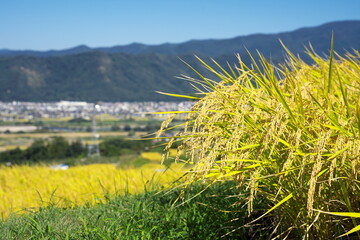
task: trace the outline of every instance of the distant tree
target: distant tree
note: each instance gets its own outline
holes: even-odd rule
[[[132,130],[131,126],[127,124],[127,125],[124,126],[123,130],[127,132],[131,131]]]
[[[102,156],[114,156],[132,153],[139,153],[151,145],[151,141],[142,141],[126,140],[122,138],[114,138],[112,139],[108,139],[100,143],[100,151]]]
[[[24,153],[23,153],[26,160],[30,160],[34,162],[37,162],[41,160],[46,159],[49,157],[48,151],[46,143],[43,139],[36,139],[29,148],[24,151]]]
[[[82,155],[86,154],[86,147],[82,144],[80,140],[79,140],[72,142],[69,147],[68,151],[68,155],[69,157],[73,157]]]
[[[154,132],[160,129],[160,124],[152,123],[148,123],[144,128],[145,131],[150,132]]]
[[[133,131],[129,131],[128,133],[128,137],[134,137],[135,136],[135,132]]]
[[[87,148],[79,140],[75,141],[70,144],[68,142],[65,138],[61,137],[53,137],[50,141],[46,141],[42,139],[38,139],[34,141],[30,147],[25,150],[21,150],[18,148],[0,153],[0,163],[5,163],[10,162],[15,164],[34,163],[56,159],[60,159],[72,157],[77,157],[86,154]]]
[[[112,125],[111,127],[111,131],[119,131],[122,129],[117,125]]]
[[[79,123],[90,122],[90,120],[85,119],[81,117],[77,118],[75,118],[68,120],[68,122],[73,123]]]
[[[145,130],[145,128],[140,126],[137,126],[132,129],[132,130],[136,132],[146,131]]]
[[[0,153],[0,161],[1,163],[5,163],[9,162],[17,164],[21,163],[24,161],[24,157],[23,152],[19,149],[21,148],[17,148],[15,149],[3,152]]]
[[[42,127],[44,125],[43,121],[39,120],[36,120],[36,122],[35,120],[33,124],[37,127]]]
[[[52,159],[62,158],[69,157],[69,150],[68,152],[69,147],[69,143],[62,137],[54,137],[48,145],[48,150],[49,158]]]

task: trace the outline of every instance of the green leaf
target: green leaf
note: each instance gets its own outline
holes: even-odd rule
[[[327,93],[331,93],[330,92],[332,77],[333,60],[334,46],[334,33],[332,33],[331,43],[330,52],[330,56],[329,71],[327,87]]]
[[[283,199],[270,209],[265,213],[251,222],[249,224],[253,223],[264,217],[266,215],[276,209],[281,205],[293,197],[293,194],[291,193]]]
[[[198,135],[184,135],[182,136],[163,137],[159,137],[149,138],[145,138],[133,139],[136,140],[150,140],[165,139],[178,139],[185,138],[198,137]]]
[[[339,236],[337,237],[339,238],[350,234],[355,232],[360,231],[360,225],[359,225],[355,227],[346,233]]]
[[[356,218],[360,218],[360,213],[354,212],[328,212],[317,210],[318,211],[322,213],[338,216],[349,217]],[[339,238],[350,234],[356,232],[360,230],[360,225],[357,226],[353,228],[349,231],[344,234],[343,234],[337,237]]]
[[[199,100],[202,99],[197,97],[185,95],[176,94],[166,93],[158,91],[155,91],[160,94],[174,97],[178,97],[182,98],[191,99]]]
[[[324,124],[320,124],[330,129],[331,129],[339,131],[343,131],[343,129],[341,127],[337,126],[330,125]]]
[[[215,86],[207,79],[194,68],[189,64],[180,58],[179,59],[186,65],[200,77],[210,88],[214,90],[215,88]]]
[[[165,112],[148,112],[146,113],[153,114],[175,114],[190,113],[195,113],[199,111],[167,111]]]
[[[318,172],[317,177],[319,177],[325,173],[325,172],[329,170],[327,169],[322,170],[319,174]]]
[[[216,163],[227,162],[250,162],[261,163],[263,162],[259,160],[245,159],[226,159],[222,160],[216,161]]]
[[[219,172],[216,173],[210,173],[205,176],[205,178],[208,178],[220,175],[222,174]]]
[[[332,215],[341,216],[347,217],[351,217],[360,218],[360,213],[352,212],[330,212],[320,211],[320,212]]]
[[[278,138],[278,141],[285,145],[285,146],[290,147],[290,144],[284,140],[280,138]]]
[[[242,173],[244,171],[232,171],[224,175],[224,177],[227,177]]]
[[[248,169],[255,168],[261,165],[260,163],[256,163],[258,164],[249,165],[251,166],[244,167],[244,169]]]
[[[242,150],[244,150],[254,148],[260,146],[260,144],[254,144],[250,145],[247,145],[240,148],[235,149],[235,151]]]
[[[333,159],[348,149],[348,147],[347,147],[343,149],[338,151],[338,152],[335,153],[331,155],[328,159],[329,160]]]

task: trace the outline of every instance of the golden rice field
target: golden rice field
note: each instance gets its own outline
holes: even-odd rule
[[[155,163],[161,163],[163,158],[162,154],[161,154],[157,152],[142,152],[141,155],[141,157],[149,160]],[[177,149],[169,149],[169,156],[173,158],[175,158],[177,154]]]
[[[148,164],[136,169],[120,169],[111,164],[95,164],[92,165],[72,167],[65,170],[56,170],[46,166],[37,166],[33,167],[27,166],[0,167],[0,215],[2,219],[8,217],[10,213],[21,213],[26,209],[35,210],[40,207],[52,204],[70,207],[76,205],[81,205],[87,203],[94,204],[105,200],[105,196],[109,195],[131,193],[139,193],[144,191],[167,185],[177,179],[182,173],[182,164],[174,164],[167,170],[165,166],[158,164]]]
[[[28,148],[29,146],[29,144],[25,145],[12,145],[0,146],[0,152],[5,151],[13,150],[17,148],[22,149],[20,150],[24,150]]]
[[[162,155],[160,153],[156,152],[142,152],[141,155],[141,157],[149,160],[153,162],[161,162],[162,158]]]

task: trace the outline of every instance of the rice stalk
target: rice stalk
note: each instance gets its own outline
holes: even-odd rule
[[[329,57],[321,57],[310,48],[306,51],[314,64],[306,63],[286,49],[287,55],[285,63],[280,65],[273,65],[260,54],[257,61],[252,55],[252,65],[248,66],[239,59],[239,65],[228,72],[212,59],[219,70],[211,67],[204,61],[198,58],[203,65],[221,80],[217,82],[208,79],[199,74],[200,79],[191,79],[194,85],[198,84],[202,91],[192,110],[188,112],[186,126],[174,137],[183,141],[178,151],[185,151],[189,161],[194,163],[192,170],[187,174],[188,184],[203,179],[217,180],[230,178],[238,183],[239,192],[248,189],[248,206],[249,212],[255,211],[252,204],[255,198],[266,199],[273,203],[267,208],[280,217],[282,226],[277,229],[285,229],[306,239],[331,239],[354,227],[355,222],[347,218],[337,219],[329,215],[314,213],[314,209],[329,212],[360,212],[359,176],[360,148],[360,55],[357,51],[341,56],[333,52],[333,40]],[[171,141],[166,149],[170,149]]]

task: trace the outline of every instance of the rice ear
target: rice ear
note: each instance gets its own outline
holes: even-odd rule
[[[179,137],[183,135],[181,151],[185,151],[194,166],[187,176],[188,182],[194,182],[200,179],[215,181],[227,179],[236,181],[240,190],[248,193],[248,208],[250,212],[254,209],[253,201],[257,199],[265,199],[277,207],[271,211],[281,215],[283,229],[296,229],[305,235],[312,234],[331,238],[334,229],[347,229],[349,224],[345,219],[335,222],[319,214],[313,214],[314,208],[323,209],[359,206],[360,196],[353,193],[354,190],[360,191],[359,173],[360,159],[359,155],[360,149],[360,54],[356,51],[343,57],[334,52],[334,42],[332,38],[329,58],[324,58],[315,53],[310,45],[308,54],[315,64],[309,65],[293,54],[284,46],[287,53],[286,63],[276,67],[259,53],[259,60],[250,55],[252,62],[250,66],[245,64],[238,55],[239,64],[228,73],[222,66],[213,62],[218,69],[213,68],[202,59],[197,58],[205,67],[222,80],[217,83],[200,75],[200,79],[191,82],[209,90],[201,99],[196,102],[192,110],[187,113],[186,129],[179,131]],[[338,195],[341,183],[345,186],[343,196]],[[287,199],[278,206],[279,199]],[[241,161],[246,159],[258,162]],[[352,196],[345,199],[345,195]]]

